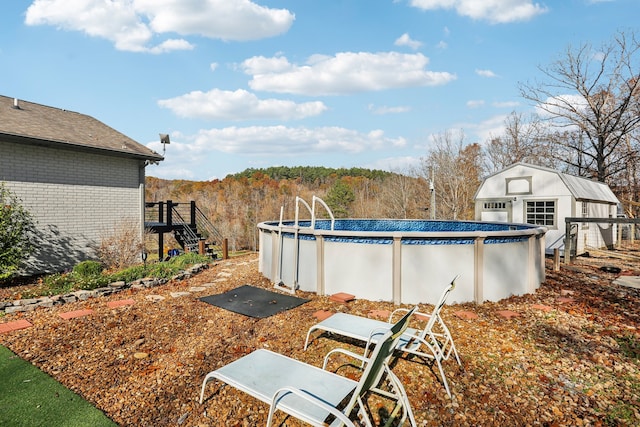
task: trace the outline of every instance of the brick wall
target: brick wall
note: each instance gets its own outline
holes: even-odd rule
[[[31,258],[24,272],[29,274],[59,271],[73,267],[77,262],[95,257],[94,249],[101,237],[111,232],[116,225],[124,220],[134,221],[142,226],[142,211],[144,171],[140,160],[0,141],[0,180],[22,200],[22,205],[36,218],[38,231],[37,241],[38,249]]]

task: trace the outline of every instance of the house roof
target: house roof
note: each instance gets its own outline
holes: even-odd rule
[[[161,155],[90,116],[66,110],[20,100],[0,95],[0,139],[9,140],[13,142],[26,143],[86,151],[97,151],[113,155],[158,161],[164,160]]]
[[[494,176],[500,174],[508,170],[519,166],[544,171],[558,175],[558,176],[566,186],[576,200],[587,201],[593,201],[604,202],[618,205],[619,201],[610,188],[606,183],[585,178],[575,176],[560,172],[554,169],[520,162],[518,162],[490,176]]]

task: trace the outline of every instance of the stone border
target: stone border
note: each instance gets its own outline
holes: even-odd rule
[[[48,308],[59,305],[110,295],[126,289],[143,289],[155,287],[166,283],[172,280],[182,280],[187,279],[204,270],[209,268],[209,264],[200,263],[202,264],[196,264],[185,270],[179,273],[170,279],[148,278],[139,279],[129,283],[123,281],[113,282],[104,287],[98,288],[91,290],[80,290],[65,294],[25,299],[10,301],[0,302],[0,313],[8,314],[32,311],[39,307]]]

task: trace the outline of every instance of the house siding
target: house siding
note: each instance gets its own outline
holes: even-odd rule
[[[21,199],[21,203],[33,216],[37,223],[36,250],[25,267],[23,274],[51,273],[71,268],[80,261],[96,258],[95,249],[102,237],[112,232],[115,226],[124,220],[135,221],[142,231],[143,222],[144,161],[125,157],[120,157],[63,149],[0,141],[0,180]]]

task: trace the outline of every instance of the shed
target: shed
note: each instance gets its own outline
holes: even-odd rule
[[[144,196],[145,166],[163,160],[162,156],[94,118],[84,114],[7,97],[0,95],[0,181],[21,200],[23,207],[29,211],[36,221],[37,233],[35,237],[36,249],[21,272],[27,275],[56,272],[71,268],[82,260],[95,259],[95,249],[101,238],[126,220],[144,233]]]
[[[555,248],[564,251],[565,217],[604,218],[616,218],[618,200],[606,183],[570,175],[549,168],[523,163],[516,163],[486,178],[475,193],[475,220],[534,224],[546,226],[548,230],[545,236],[546,253],[552,253]],[[616,233],[612,224],[581,223],[572,233],[576,240],[572,247],[576,249],[576,254],[584,253],[587,246],[598,247],[615,245]]]

